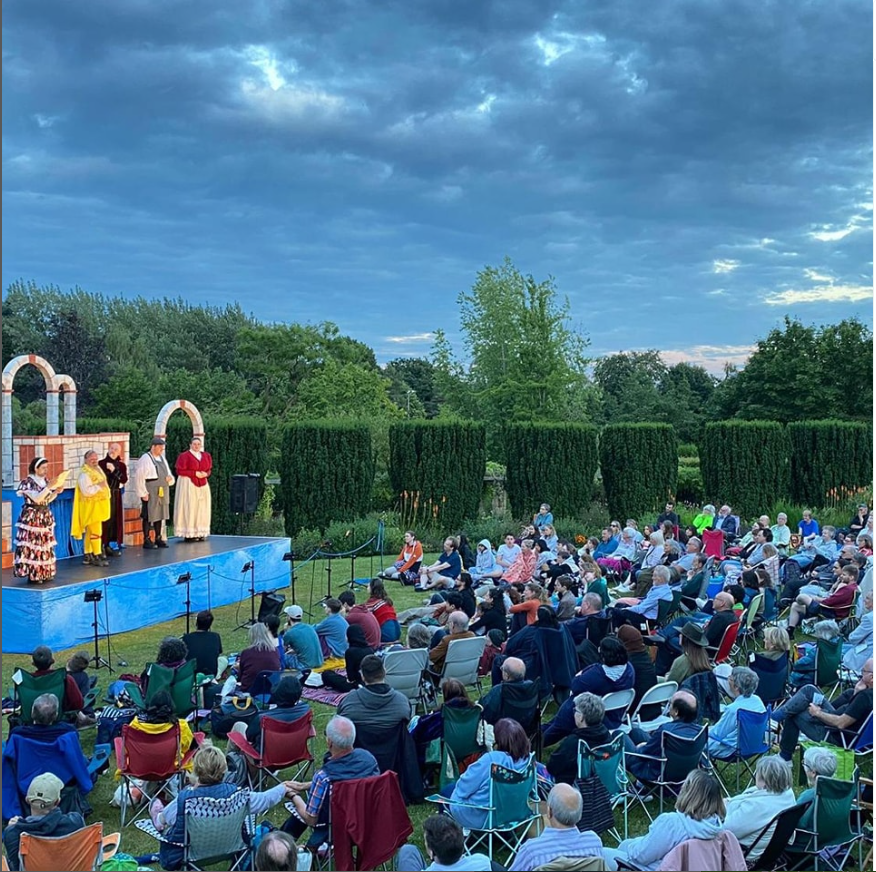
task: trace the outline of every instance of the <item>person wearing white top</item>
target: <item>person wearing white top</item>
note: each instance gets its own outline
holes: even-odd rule
[[[165,441],[162,437],[154,437],[149,451],[141,456],[136,465],[134,480],[136,492],[141,501],[141,513],[144,537],[143,548],[168,547],[164,533],[165,523],[170,518],[170,507],[169,488],[176,482],[164,457]],[[149,534],[154,535],[154,543]]]

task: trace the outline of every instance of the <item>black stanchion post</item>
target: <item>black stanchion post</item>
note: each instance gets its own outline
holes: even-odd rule
[[[251,617],[249,621],[240,625],[235,629],[241,629],[253,626],[256,622],[255,611],[255,561],[251,560],[245,564],[241,571],[242,573],[250,572],[250,590],[251,612]]]
[[[186,572],[178,577],[177,581],[177,585],[184,584],[186,585],[186,598],[185,602],[186,610],[186,634],[190,634],[190,625],[191,605],[190,594],[191,572]]]
[[[99,653],[99,628],[98,607],[103,598],[103,592],[98,589],[93,589],[85,592],[84,597],[84,602],[93,604],[93,620],[92,624],[93,630],[94,655],[91,660],[91,664],[95,669],[106,668],[111,672],[113,671],[109,661],[101,657]]]
[[[327,598],[332,598],[332,561],[333,557],[329,550],[329,551],[326,555],[328,563],[327,562],[326,570],[328,579]],[[333,543],[327,539],[323,546],[328,549],[333,548]]]
[[[296,605],[295,578],[295,568],[294,564],[295,556],[293,550],[285,554],[282,559],[289,563],[290,573],[291,603]]]

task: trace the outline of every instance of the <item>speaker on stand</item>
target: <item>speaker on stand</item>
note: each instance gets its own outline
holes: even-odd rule
[[[258,508],[260,497],[260,475],[256,473],[232,475],[229,502],[230,512],[239,517],[238,528],[238,535],[243,535],[244,516],[255,514]]]
[[[261,594],[261,600],[257,620],[262,624],[269,616],[274,615],[279,616],[283,608],[286,597],[273,591],[266,591]]]

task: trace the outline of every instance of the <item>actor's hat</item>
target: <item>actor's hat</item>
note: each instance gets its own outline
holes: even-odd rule
[[[164,438],[156,436],[152,440],[150,444],[153,446],[158,445],[165,445],[166,441]]]

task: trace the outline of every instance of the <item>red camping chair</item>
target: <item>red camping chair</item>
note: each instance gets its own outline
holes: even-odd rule
[[[315,733],[312,724],[313,712],[309,711],[303,716],[291,722],[285,722],[266,716],[261,718],[261,736],[258,750],[240,733],[232,732],[228,734],[228,740],[250,760],[258,772],[258,789],[262,791],[265,775],[279,782],[278,771],[303,763],[294,776],[294,780],[299,780],[309,769],[314,759],[309,744]],[[254,786],[250,775],[250,787]]]
[[[702,537],[703,543],[703,551],[707,557],[713,557],[721,560],[724,556],[725,538],[723,532],[719,530],[710,530],[708,529],[703,531]]]
[[[147,812],[151,801],[176,780],[180,780],[184,773],[184,767],[194,755],[198,746],[204,739],[204,733],[194,733],[192,746],[183,757],[180,753],[180,725],[176,723],[164,733],[151,734],[134,728],[129,724],[123,725],[121,737],[115,739],[115,754],[122,781],[121,814],[121,826],[125,826],[128,805],[137,806],[133,793],[135,779],[144,784],[135,787],[143,794],[145,801],[128,824]]]
[[[717,649],[711,647],[707,649],[710,654],[714,652],[713,666],[719,664],[729,659],[733,648],[736,643],[741,624],[738,620],[734,623],[729,625],[725,630],[720,643]]]

